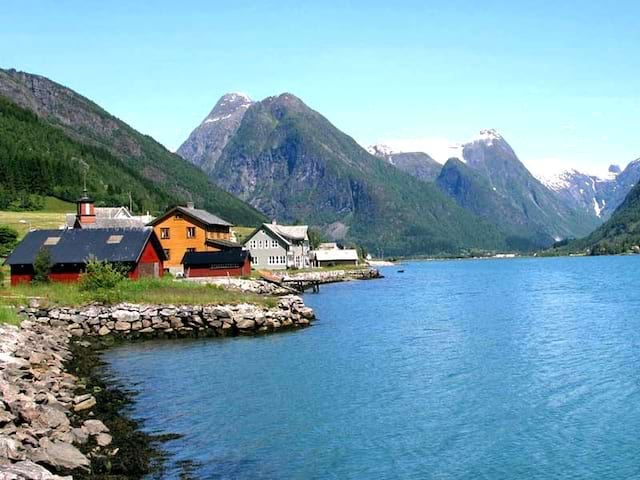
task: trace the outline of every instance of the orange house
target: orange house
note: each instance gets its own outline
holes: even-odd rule
[[[187,252],[219,251],[225,249],[225,245],[236,245],[231,243],[231,230],[232,224],[204,210],[194,208],[193,203],[188,203],[186,207],[176,206],[150,223],[153,227],[167,258],[164,263],[165,267],[173,272],[182,272],[182,259]]]

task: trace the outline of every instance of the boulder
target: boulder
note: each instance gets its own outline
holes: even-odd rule
[[[75,447],[69,443],[59,442],[53,442],[47,438],[43,438],[40,443],[40,447],[33,451],[31,457],[35,462],[44,464],[56,468],[60,468],[69,470],[73,470],[79,468],[88,469],[90,462],[88,458],[84,455]]]
[[[78,412],[93,408],[96,404],[96,400],[93,396],[88,399],[82,402],[77,404],[73,407],[75,412]]]
[[[21,451],[22,447],[21,443],[16,440],[4,435],[0,436],[0,459],[21,460],[23,459],[23,455]]]
[[[103,433],[110,431],[108,429],[102,421],[98,420],[91,419],[85,421],[82,428],[90,435],[97,435]]]
[[[119,320],[115,322],[115,330],[120,331],[127,331],[131,330],[131,324],[127,322]]]
[[[106,433],[100,433],[96,437],[95,436],[97,445],[101,447],[105,447],[111,444],[113,439],[112,440],[112,436]]]
[[[53,474],[41,466],[31,461],[27,460],[7,465],[0,465],[0,480],[73,480],[70,476],[63,477]]]
[[[111,315],[114,320],[116,320],[116,325],[118,321],[123,322],[131,323],[140,319],[140,313],[138,312],[127,310],[116,310]]]
[[[98,334],[101,336],[104,336],[109,334],[111,331],[108,327],[104,326],[103,326],[98,330]]]
[[[237,322],[237,328],[241,330],[250,330],[255,329],[256,323],[253,319],[246,319],[246,318]]]

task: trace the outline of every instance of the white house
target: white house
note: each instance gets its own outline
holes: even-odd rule
[[[247,237],[243,244],[250,251],[252,259],[252,267],[257,269],[274,270],[293,268],[306,268],[310,266],[309,249],[308,226],[290,226],[280,225],[274,222],[270,223],[264,223]]]
[[[353,249],[341,249],[334,243],[324,243],[319,246],[317,250],[312,250],[309,255],[312,266],[317,267],[343,265],[358,265],[359,259],[357,250]]]

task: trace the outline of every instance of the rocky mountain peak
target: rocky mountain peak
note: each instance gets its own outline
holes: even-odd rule
[[[236,92],[225,94],[218,100],[213,108],[197,128],[193,131],[189,137],[177,150],[177,154],[208,172],[213,168],[230,138],[237,130],[246,112],[254,103],[249,96],[243,93]]]
[[[389,160],[394,153],[395,153],[393,149],[388,145],[380,143],[381,144],[374,144],[367,147],[367,151],[371,154],[380,158]]]

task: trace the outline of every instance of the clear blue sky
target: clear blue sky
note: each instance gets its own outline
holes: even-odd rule
[[[464,140],[486,126],[498,129],[531,169],[566,164],[592,171],[613,162],[624,164],[640,155],[640,3],[636,1],[494,1],[490,0],[305,2],[183,1],[0,1],[0,65],[45,75],[82,93],[138,129],[174,150],[206,115],[219,96],[228,91],[245,91],[255,100],[286,91],[293,92],[363,144],[389,139],[439,139]]]

